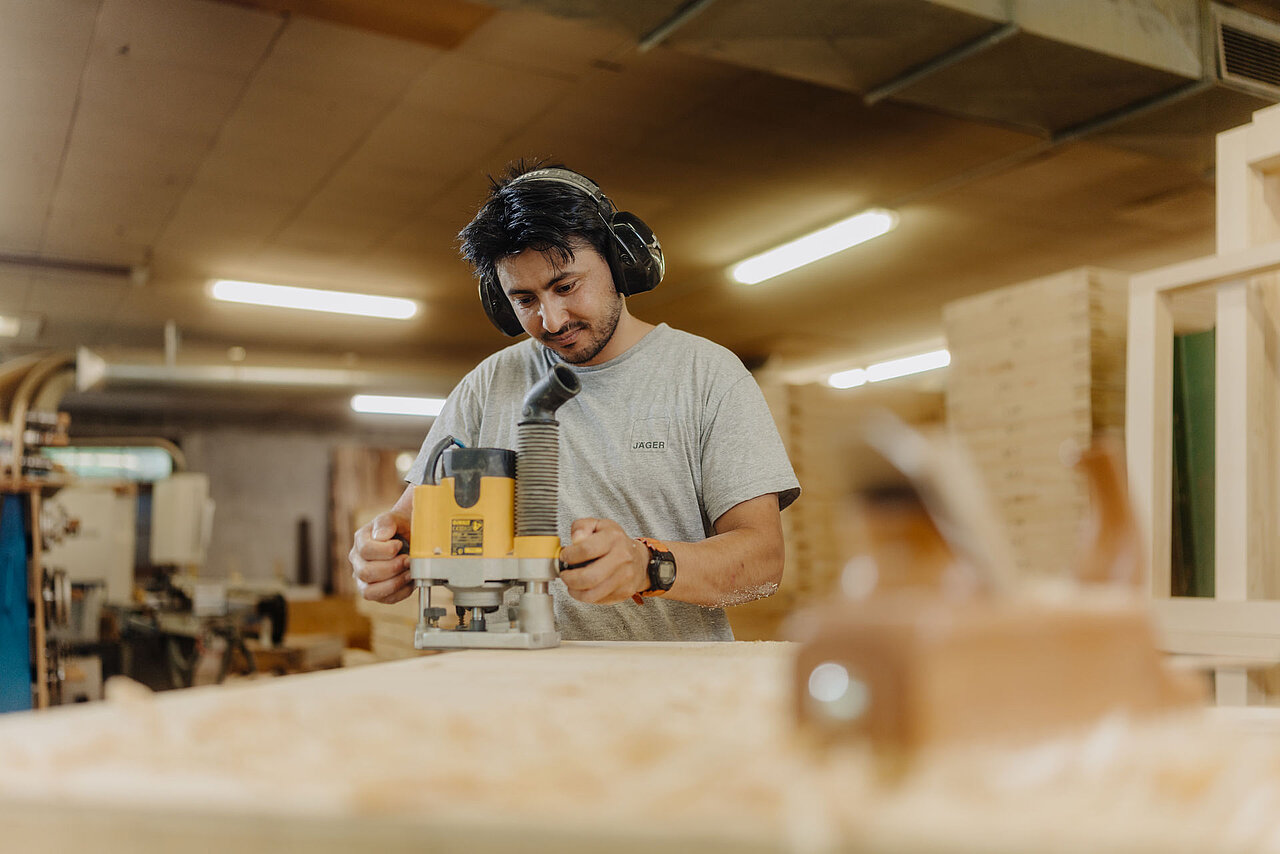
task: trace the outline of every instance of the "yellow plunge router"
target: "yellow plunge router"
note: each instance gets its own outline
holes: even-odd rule
[[[558,365],[533,387],[524,399],[517,434],[517,450],[460,447],[451,435],[438,442],[428,457],[425,484],[414,488],[409,570],[419,593],[420,614],[415,633],[416,649],[490,648],[545,648],[559,645],[549,584],[559,573],[558,505],[559,425],[553,414],[581,390],[577,375],[565,365]],[[432,606],[431,591],[436,584],[450,589],[459,620],[457,628],[447,629],[439,626],[446,609]],[[437,483],[436,467],[443,469]]]

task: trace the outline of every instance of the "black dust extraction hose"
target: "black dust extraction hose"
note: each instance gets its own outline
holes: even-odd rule
[[[524,399],[517,435],[516,536],[558,536],[558,421],[554,419],[555,410],[579,393],[581,387],[577,375],[565,365],[558,365],[535,384]]]

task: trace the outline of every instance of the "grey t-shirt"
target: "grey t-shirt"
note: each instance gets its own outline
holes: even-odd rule
[[[613,519],[630,535],[680,542],[698,542],[712,535],[714,521],[739,502],[775,492],[783,509],[795,500],[801,490],[758,386],[737,357],[720,345],[661,324],[620,356],[596,366],[568,366],[580,376],[581,392],[557,411],[560,437],[559,535],[568,544],[573,520],[585,517]],[[470,372],[448,397],[406,479],[421,484],[428,450],[447,434],[469,446],[515,449],[521,404],[528,389],[559,360],[534,340],[526,339],[492,355]],[[734,639],[723,608],[712,608],[653,597],[640,606],[631,601],[605,606],[577,602],[558,579],[552,585],[558,629],[565,639],[706,641]]]

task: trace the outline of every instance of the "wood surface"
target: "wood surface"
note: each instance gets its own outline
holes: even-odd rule
[[[1088,505],[1084,480],[1064,463],[1063,448],[1088,446],[1095,435],[1118,431],[1124,423],[1124,350],[1127,289],[1125,275],[1086,267],[953,301],[944,307],[944,323],[952,359],[947,388],[947,423],[970,453],[1007,533],[1019,574],[1030,578],[1059,575],[1070,563]]]
[[[863,744],[816,745],[802,736],[791,713],[793,644],[580,644],[542,651],[468,651],[223,687],[151,695],[138,686],[111,683],[108,702],[0,718],[0,839],[12,851],[173,852],[495,851],[1048,852],[1240,851],[1275,838],[1280,811],[1280,740],[1254,716],[1246,729],[1196,713],[1139,726],[1120,717],[1031,747],[997,751],[962,745],[929,755],[898,785],[885,786]]]

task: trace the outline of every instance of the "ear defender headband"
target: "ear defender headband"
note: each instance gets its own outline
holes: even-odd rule
[[[520,184],[540,181],[570,186],[594,200],[598,215],[611,236],[606,247],[605,257],[610,267],[617,291],[625,297],[653,290],[662,279],[665,267],[661,246],[650,228],[638,217],[628,212],[618,210],[597,185],[580,174],[562,168],[544,168],[524,173],[508,183],[503,190]],[[486,314],[499,330],[511,337],[521,335],[523,329],[495,274],[482,277],[479,286],[481,300]]]

